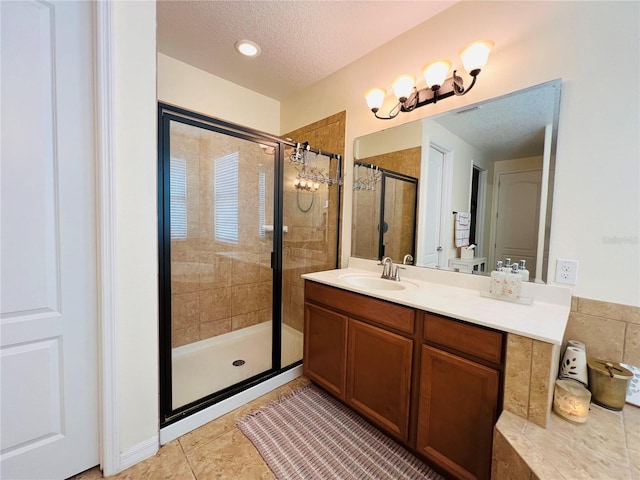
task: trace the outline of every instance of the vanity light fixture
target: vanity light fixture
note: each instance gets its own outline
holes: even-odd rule
[[[423,74],[427,87],[417,90],[415,77],[408,75],[402,75],[395,80],[392,87],[398,102],[390,111],[387,117],[378,114],[386,96],[386,90],[379,88],[370,89],[365,95],[368,106],[377,118],[386,120],[395,118],[401,112],[409,112],[428,104],[435,103],[439,100],[455,95],[462,96],[469,92],[475,84],[478,76],[488,60],[489,53],[494,44],[491,40],[475,41],[459,52],[464,68],[473,79],[468,88],[464,87],[463,79],[457,75],[457,70],[453,70],[452,77],[446,78],[451,67],[451,63],[447,60],[438,60],[423,66]]]

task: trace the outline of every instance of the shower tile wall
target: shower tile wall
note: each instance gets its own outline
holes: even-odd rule
[[[304,316],[304,281],[300,278],[301,274],[335,268],[337,255],[338,219],[338,187],[321,185],[316,193],[301,192],[297,195],[293,183],[297,172],[291,163],[286,160],[292,150],[285,153],[284,197],[284,224],[288,226],[288,233],[284,233],[283,270],[283,322],[299,331],[303,332]],[[297,142],[308,142],[315,149],[319,149],[344,156],[346,112],[341,112],[286,134],[282,137],[293,139]],[[307,213],[301,212],[310,206],[313,196],[313,205]],[[331,175],[337,174],[334,169]],[[334,167],[337,162],[332,161]]]
[[[261,168],[266,175],[266,193],[265,224],[272,224],[273,193],[272,189],[273,167],[273,155],[268,155],[256,144],[172,122],[171,135],[171,157],[186,161],[186,215],[187,221],[186,238],[171,239],[171,254],[172,348],[212,337],[262,322],[271,321],[272,273],[270,266],[270,253],[272,249],[272,235],[268,233],[261,238],[258,234],[258,179]],[[214,236],[213,209],[214,158],[238,152],[239,198],[238,241],[235,245],[216,241]]]

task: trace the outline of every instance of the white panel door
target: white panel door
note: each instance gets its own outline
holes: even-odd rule
[[[510,173],[504,173],[499,176],[497,223],[495,254],[496,261],[511,258],[513,263],[525,260],[531,278],[535,278],[535,272],[537,249],[542,174],[541,170]]]
[[[441,239],[442,192],[444,159],[444,153],[431,146],[430,145],[428,156],[428,165],[427,176],[425,184],[426,188],[426,193],[421,194],[420,216],[419,227],[421,231],[419,234],[421,255],[419,255],[417,265],[428,267],[442,267],[440,258],[442,250]]]
[[[5,479],[63,479],[99,464],[95,202],[95,188],[92,3],[88,2],[2,1],[0,5],[1,35],[1,176],[0,367],[1,391],[0,478]]]

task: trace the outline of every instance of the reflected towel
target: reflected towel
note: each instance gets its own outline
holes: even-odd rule
[[[455,215],[455,247],[463,247],[469,245],[470,227],[471,214],[467,212],[457,212]]]

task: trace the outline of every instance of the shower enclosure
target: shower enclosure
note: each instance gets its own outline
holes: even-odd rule
[[[410,255],[412,262],[415,255],[415,232],[418,185],[418,179],[404,174],[363,162],[354,162],[354,183],[352,227],[352,255],[356,257],[381,259],[387,255],[397,262],[403,261],[404,255]]]
[[[299,274],[337,267],[338,238],[339,184],[323,180],[339,177],[340,157],[332,154],[316,154],[273,136],[166,105],[159,104],[159,241],[161,425],[167,425],[302,363],[303,284]],[[307,161],[315,154],[315,169],[301,168],[302,154]]]

